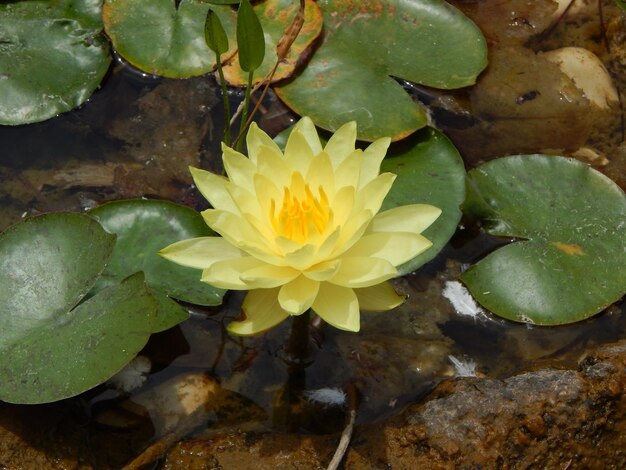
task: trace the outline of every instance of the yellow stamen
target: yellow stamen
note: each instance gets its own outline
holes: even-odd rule
[[[277,214],[275,200],[271,199],[269,218],[277,236],[281,236],[300,243],[304,243],[309,239],[309,235],[315,232],[322,234],[327,227],[331,218],[331,212],[327,195],[321,186],[318,189],[318,196],[314,195],[309,185],[305,183],[304,192],[301,199],[289,187],[284,187],[282,206]],[[299,175],[294,174],[292,182],[297,181]]]

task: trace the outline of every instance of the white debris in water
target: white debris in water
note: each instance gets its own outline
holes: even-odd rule
[[[467,289],[458,281],[446,281],[442,295],[449,300],[455,310],[459,315],[466,316],[483,320],[488,318],[481,307],[479,307]]]
[[[476,370],[477,364],[474,360],[470,359],[465,360],[465,361],[457,359],[457,358],[451,355],[448,355],[448,358],[454,367],[455,371],[457,377],[476,377]]]
[[[118,390],[127,393],[142,386],[146,380],[151,368],[151,361],[145,356],[137,356],[120,371],[108,380],[107,382],[113,385]]]
[[[304,395],[306,399],[312,402],[316,402],[328,406],[344,406],[347,398],[345,392],[339,388],[320,388],[322,389],[304,391]]]

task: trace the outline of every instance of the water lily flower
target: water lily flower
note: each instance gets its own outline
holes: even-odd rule
[[[305,117],[294,126],[283,153],[274,141],[253,123],[247,135],[248,157],[223,144],[223,161],[228,178],[191,167],[196,186],[214,208],[202,212],[205,222],[222,237],[203,237],[180,241],[163,249],[160,254],[171,261],[202,270],[202,281],[223,289],[249,290],[243,303],[244,320],[231,322],[228,327],[231,333],[239,335],[255,334],[269,329],[291,315],[299,315],[310,309],[331,325],[344,330],[360,331],[360,310],[381,311],[392,309],[404,300],[387,281],[398,274],[396,267],[425,251],[433,244],[420,233],[435,221],[442,210],[427,204],[401,206],[378,213],[396,176],[390,173],[379,174],[380,165],[390,143],[390,138],[378,139],[365,150],[355,149],[356,123],[352,122],[340,127],[323,148],[311,119]]]

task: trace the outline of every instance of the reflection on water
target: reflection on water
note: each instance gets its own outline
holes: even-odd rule
[[[241,293],[231,292],[222,308],[193,309],[190,320],[168,331],[153,336],[142,354],[150,359],[153,371],[143,386],[128,397],[105,385],[62,403],[32,407],[2,405],[2,425],[22,436],[37,435],[37,428],[51,429],[55,440],[64,442],[79,455],[94,455],[98,465],[115,467],[129,460],[156,437],[172,430],[159,424],[159,405],[147,404],[146,392],[180,377],[206,377],[206,402],[179,419],[188,419],[185,431],[206,435],[225,429],[269,429],[321,433],[337,431],[344,425],[344,390],[349,383],[359,391],[358,421],[367,422],[389,415],[425,395],[438,381],[458,374],[460,361],[479,374],[498,378],[541,365],[573,365],[585,349],[625,336],[626,322],[623,302],[592,319],[569,326],[543,328],[511,323],[486,314],[474,317],[460,314],[442,291],[468,265],[507,241],[490,238],[471,225],[459,231],[439,256],[417,272],[395,282],[398,290],[408,295],[408,301],[393,312],[362,315],[362,330],[357,336],[313,322],[306,359],[296,363],[285,350],[290,324],[289,320],[262,337],[241,339],[228,336],[224,326],[240,313]],[[0,129],[4,152],[0,156],[0,229],[27,215],[52,210],[84,210],[105,200],[146,196],[170,199],[200,208],[202,202],[191,188],[186,166],[191,164],[219,170],[220,109],[217,86],[206,78],[186,80],[141,80],[117,66],[105,86],[81,109],[41,124]],[[271,100],[265,120],[268,127],[289,121],[289,114]],[[51,445],[43,439],[25,437],[29,444],[46,448]]]

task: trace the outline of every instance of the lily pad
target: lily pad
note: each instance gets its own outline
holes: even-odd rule
[[[255,70],[255,82],[263,80],[270,72],[277,60],[276,47],[281,39],[286,28],[290,25],[299,9],[299,3],[291,0],[267,0],[255,5],[254,9],[260,21],[265,37],[265,57],[260,67]],[[278,81],[290,76],[294,71],[302,54],[306,52],[322,31],[322,11],[314,0],[305,0],[304,24],[285,59],[280,63],[271,82]],[[238,60],[238,55],[234,55],[224,67],[224,74],[226,79],[230,84],[238,86],[246,86],[248,78],[248,73],[241,70]]]
[[[413,271],[432,259],[440,252],[453,235],[462,215],[460,207],[465,199],[465,171],[463,161],[453,144],[440,132],[431,128],[422,130],[408,141],[391,150],[389,154],[382,163],[381,172],[392,172],[398,176],[385,200],[381,210],[386,210],[397,206],[420,203],[430,204],[442,209],[442,215],[422,234],[434,244],[427,251],[399,267],[399,273],[403,275]]]
[[[105,290],[87,301],[79,304],[95,282],[113,251],[115,236],[106,233],[96,221],[87,215],[66,213],[53,213],[29,219],[10,228],[0,235],[0,320],[3,326],[0,341],[2,360],[0,367],[0,400],[16,403],[40,403],[54,401],[78,394],[103,382],[123,367],[145,344],[153,329],[155,305],[145,288],[142,275],[137,275],[110,289]]]
[[[16,125],[42,121],[83,104],[98,86],[110,65],[109,45],[102,34],[101,9],[101,0],[56,0],[52,1],[16,1],[0,3],[0,125]]]
[[[465,206],[467,213],[483,220],[488,233],[498,236],[514,237],[518,240],[495,251],[463,273],[461,279],[480,303],[495,314],[514,321],[546,325],[566,324],[587,318],[601,311],[625,294],[626,284],[626,195],[614,182],[581,162],[561,157],[530,155],[500,158],[469,172],[468,198]]]
[[[117,241],[112,258],[102,276],[110,283],[116,283],[133,273],[140,271],[144,271],[147,285],[158,293],[198,305],[219,305],[225,292],[200,281],[201,274],[198,270],[177,265],[168,261],[157,255],[158,251],[169,244],[185,239],[204,236],[215,236],[214,232],[209,229],[200,214],[190,208],[166,201],[150,200],[127,200],[110,202],[90,211],[91,215],[97,219],[107,231],[117,235]],[[175,324],[187,317],[185,310],[178,307],[184,314]],[[160,299],[164,302],[170,299]]]
[[[103,7],[103,18],[106,32],[118,53],[127,61],[144,72],[172,78],[185,78],[204,74],[213,70],[216,64],[216,57],[206,44],[204,36],[204,24],[210,4],[199,0],[181,0],[177,8],[175,0],[106,0]],[[235,38],[236,13],[227,5],[210,5],[211,9],[217,14],[229,38]],[[230,41],[230,51],[222,56],[223,61],[235,53],[236,47],[235,41]]]
[[[449,89],[472,85],[487,63],[487,48],[483,35],[473,22],[453,7],[440,0],[322,0],[318,2],[324,14],[324,30],[323,41],[301,73],[287,83],[276,87],[277,94],[287,105],[301,115],[309,115],[318,126],[333,131],[346,122],[354,120],[358,123],[359,139],[371,141],[384,136],[399,140],[427,124],[427,118],[423,109],[412,100],[392,77],[398,77],[432,87]]]

